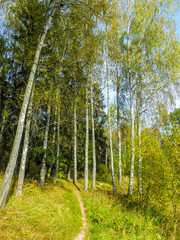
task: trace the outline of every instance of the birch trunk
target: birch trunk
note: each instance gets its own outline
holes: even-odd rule
[[[128,75],[130,87],[130,95],[131,115],[131,158],[130,175],[129,183],[128,194],[129,196],[132,195],[133,190],[134,174],[134,167],[135,153],[134,136],[134,115],[133,98],[133,83],[131,73],[131,64],[130,47],[130,28],[131,24],[130,19],[129,17],[128,28],[128,62]],[[129,6],[129,2],[128,0],[128,4]]]
[[[57,157],[56,166],[54,178],[54,184],[56,184],[57,179],[59,171],[59,162],[60,148],[60,144],[59,140],[60,134],[60,98],[59,100],[60,96],[59,97],[60,93],[58,91],[58,101],[57,116]]]
[[[52,168],[54,164],[55,160],[55,155],[53,151],[52,156],[53,160],[52,161],[50,164],[49,169],[48,167],[47,178],[49,178],[51,177]],[[55,144],[56,138],[56,124],[57,118],[56,120],[57,112],[57,108],[55,108],[55,118],[53,132],[54,132],[53,135],[53,142],[52,140],[53,144]]]
[[[45,132],[43,147],[44,151],[45,151],[43,157],[41,170],[40,175],[40,186],[42,186],[43,187],[45,183],[46,167],[46,155],[47,155],[46,153],[48,141],[49,128],[50,124],[50,119],[51,109],[50,105],[48,105],[47,114],[47,122]]]
[[[88,106],[88,81],[87,79],[86,86],[86,136],[85,151],[85,168],[84,183],[84,190],[87,191],[88,191],[88,152],[89,136],[89,121]]]
[[[137,105],[137,127],[138,143],[138,188],[140,196],[142,195],[142,164],[141,147],[141,112],[140,114],[141,108],[141,95],[140,91],[139,80],[137,83],[137,101],[136,99]]]
[[[130,102],[131,106],[131,158],[130,175],[129,183],[128,194],[129,196],[132,195],[133,190],[134,176],[134,167],[135,153],[134,136],[134,113],[133,100],[133,96],[132,81],[130,78],[130,98],[131,104]]]
[[[77,182],[77,105],[76,100],[77,102],[76,97],[76,85],[75,87],[75,93],[74,108],[74,170],[73,183],[76,184]]]
[[[43,46],[44,41],[46,37],[46,35],[51,23],[53,14],[54,14],[55,10],[53,10],[51,15],[48,20],[45,26],[44,31],[41,37],[38,45],[37,48],[33,63],[29,77],[28,82],[26,89],[24,98],[19,117],[18,124],[14,141],[9,161],[0,189],[0,209],[5,207],[5,205],[8,193],[13,175],[17,160],[21,140],[23,132],[25,119],[28,106],[31,93],[34,80],[40,56],[41,50]]]
[[[34,94],[34,90],[33,88],[32,92],[28,109],[27,116],[27,121],[25,127],[25,132],[23,148],[21,159],[20,167],[19,172],[18,179],[18,183],[16,193],[17,197],[18,195],[21,196],[22,194],[22,189],[24,181],[25,173],[25,171],[27,156],[29,144],[29,135],[31,122],[32,112],[33,98]]]
[[[119,95],[120,83],[118,77],[118,70],[117,73],[117,122],[118,138],[118,157],[119,161],[118,164],[119,164],[118,168],[119,166],[118,171],[119,169],[118,176],[118,184],[121,185],[122,183],[122,171],[121,156],[121,140],[120,125],[120,119],[119,112],[120,108],[119,103]]]
[[[93,94],[93,88],[92,75],[92,71],[91,73],[91,77],[90,75],[91,80],[90,80],[91,82],[90,83],[91,99],[91,112],[92,128],[92,136],[93,152],[93,163],[92,178],[92,187],[95,188],[96,178],[96,155],[95,140],[95,133],[94,118],[94,109]]]
[[[106,71],[107,77],[106,75],[107,79],[107,100],[108,116],[109,133],[110,148],[110,152],[111,168],[112,181],[113,187],[113,192],[116,196],[117,195],[117,191],[116,187],[114,171],[114,165],[113,154],[112,137],[111,123],[110,108],[110,95],[109,91],[110,93],[109,78],[109,65],[108,61],[109,61],[108,57],[108,53],[107,32],[106,33]]]

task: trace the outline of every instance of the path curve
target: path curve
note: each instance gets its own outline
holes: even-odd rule
[[[81,209],[82,214],[82,218],[83,226],[82,230],[74,240],[81,240],[85,239],[86,234],[87,230],[87,222],[86,215],[84,207],[81,196],[79,192],[80,191],[77,191],[75,192],[79,201]]]

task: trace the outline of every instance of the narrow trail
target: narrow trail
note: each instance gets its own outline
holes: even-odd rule
[[[86,215],[84,207],[81,196],[79,192],[80,191],[75,191],[75,195],[76,194],[80,204],[82,214],[82,218],[83,226],[82,230],[74,240],[81,240],[85,239],[87,231],[87,222]]]

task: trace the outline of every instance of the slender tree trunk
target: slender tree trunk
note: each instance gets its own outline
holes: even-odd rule
[[[129,183],[128,194],[129,196],[132,195],[133,190],[134,176],[134,168],[135,152],[134,135],[134,115],[133,98],[133,84],[131,70],[131,64],[130,47],[130,31],[131,23],[130,18],[129,16],[128,29],[128,63],[128,75],[130,87],[130,95],[131,115],[131,158],[130,175]],[[128,0],[128,4],[129,6],[129,2]]]
[[[107,31],[106,34],[106,66],[107,82],[107,100],[108,116],[109,133],[110,148],[110,152],[111,166],[112,183],[113,185],[113,192],[116,196],[117,194],[116,184],[115,182],[114,165],[113,154],[112,137],[111,123],[110,108],[110,95],[109,91],[110,93],[109,78],[109,65],[108,60],[109,62],[108,56],[108,52]]]
[[[121,139],[120,124],[120,118],[119,113],[120,109],[119,102],[119,95],[120,83],[118,77],[118,70],[117,72],[117,123],[118,139],[118,153],[119,163],[118,161],[119,165],[119,167],[118,171],[119,169],[118,176],[118,183],[119,185],[122,184],[122,168],[121,164],[122,166],[121,161]]]
[[[107,168],[108,166],[108,151],[106,146],[105,157],[105,164]]]
[[[31,122],[32,112],[33,98],[34,94],[34,90],[33,88],[32,92],[28,109],[27,116],[27,121],[25,127],[25,132],[23,148],[21,159],[20,167],[19,172],[18,179],[18,183],[16,193],[16,195],[22,195],[22,189],[24,181],[25,173],[25,171],[27,156],[29,144],[29,135]]]
[[[67,178],[69,181],[71,178],[71,169],[69,167]]]
[[[140,196],[142,195],[142,164],[141,147],[141,112],[140,114],[141,108],[141,95],[140,91],[139,80],[137,83],[137,95],[136,99],[137,113],[137,127],[138,143],[138,188]]]
[[[54,164],[55,160],[55,155],[53,151],[52,156],[53,160],[52,161],[50,164],[49,169],[48,167],[47,178],[49,178],[51,177],[52,168]],[[52,141],[55,146],[56,136],[56,124],[57,118],[56,120],[57,114],[57,108],[55,108],[55,117],[54,124],[53,133],[54,131],[53,136],[53,141]]]
[[[93,163],[92,178],[92,187],[95,188],[96,178],[96,155],[95,140],[95,133],[94,118],[94,109],[93,94],[93,90],[92,75],[92,71],[90,75],[91,81],[90,83],[91,87],[90,85],[91,97],[91,113],[92,129],[92,137],[93,153]]]
[[[53,11],[47,22],[45,26],[44,31],[40,39],[40,41],[37,48],[34,60],[30,74],[28,81],[24,98],[21,110],[19,117],[18,124],[14,141],[9,161],[0,189],[0,208],[4,208],[6,202],[7,196],[10,186],[13,175],[17,160],[21,140],[23,132],[26,113],[28,106],[31,93],[34,80],[40,56],[41,50],[43,46],[44,41],[46,37],[47,32],[50,27],[52,19],[53,13],[54,15],[54,9]]]
[[[134,113],[133,100],[133,96],[132,81],[130,78],[130,91],[131,107],[131,160],[130,173],[129,186],[128,191],[128,195],[132,195],[133,190],[134,176],[134,168],[135,152],[134,135]]]
[[[40,186],[42,186],[43,187],[45,183],[46,167],[46,155],[47,155],[46,153],[48,141],[49,128],[50,124],[50,119],[51,109],[50,105],[48,105],[47,112],[47,122],[45,132],[43,147],[44,151],[45,151],[43,157],[41,170],[40,175]]]
[[[54,183],[55,185],[57,180],[59,169],[59,162],[60,148],[60,144],[59,140],[60,134],[60,94],[58,90],[58,102],[57,115],[58,119],[57,120],[57,157],[56,166],[54,178]]]
[[[2,139],[5,126],[6,122],[6,114],[3,114],[1,125],[0,134],[0,148],[1,150]]]
[[[85,168],[84,183],[84,190],[87,191],[88,191],[88,153],[89,137],[89,121],[88,106],[88,80],[87,78],[86,87],[86,136],[85,151]]]
[[[75,86],[75,93],[74,108],[74,170],[73,183],[76,184],[77,182],[77,105],[76,100],[77,102],[76,97],[77,97],[76,94],[76,84]]]

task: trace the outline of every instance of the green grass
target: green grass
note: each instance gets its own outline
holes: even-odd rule
[[[169,239],[173,239],[165,236],[163,228],[160,225],[156,218],[150,217],[134,207],[130,207],[128,203],[128,198],[120,196],[116,197],[112,196],[112,187],[108,184],[103,184],[97,186],[96,190],[89,192],[81,192],[86,210],[87,217],[89,225],[89,233],[90,239],[95,240],[133,240],[131,239],[138,240],[148,240]],[[117,192],[126,193],[127,189],[126,183],[124,186],[119,188]],[[79,183],[79,187],[83,188],[82,187]]]
[[[11,196],[6,206],[5,210],[0,210],[0,239],[54,239],[67,240],[74,239],[81,230],[82,224],[81,211],[78,199],[74,192],[76,189],[72,183],[64,180],[59,180],[56,186],[48,182],[45,188],[40,188],[36,181],[26,182],[22,197]],[[118,197],[112,196],[112,186],[107,183],[98,183],[94,191],[91,187],[91,183],[89,180],[89,192],[83,192],[83,180],[78,181],[77,187],[81,190],[80,193],[82,197],[86,211],[88,224],[88,231],[86,239],[95,240],[145,240],[172,239],[172,231],[166,230],[160,218],[153,214],[152,210],[148,209],[142,209],[135,197],[130,199],[125,196],[128,186],[128,179],[124,179],[122,186],[118,186]]]
[[[5,210],[0,210],[0,239],[59,239],[68,240],[73,239],[80,232],[82,225],[81,215],[81,211],[77,197],[74,193],[72,184],[62,180],[63,181],[58,181],[57,185],[55,186],[51,184],[42,189],[34,182],[28,183],[25,186],[22,197],[17,197],[13,195],[10,199],[6,206]]]

